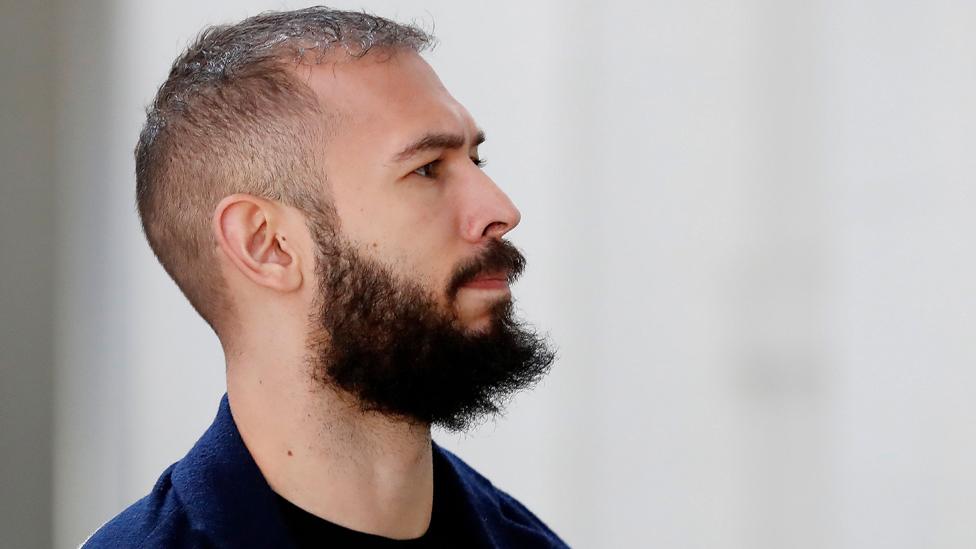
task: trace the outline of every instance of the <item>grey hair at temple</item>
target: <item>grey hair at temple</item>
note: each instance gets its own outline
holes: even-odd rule
[[[144,232],[155,255],[196,310],[220,336],[220,326],[233,311],[214,255],[215,241],[210,229],[210,218],[219,200],[233,193],[248,193],[319,214],[332,212],[324,197],[327,189],[321,156],[326,148],[330,115],[293,69],[302,64],[317,64],[337,50],[354,59],[375,51],[393,54],[400,50],[422,52],[434,46],[434,37],[420,28],[364,13],[312,7],[295,11],[263,13],[234,24],[205,28],[173,65],[149,108],[135,151],[137,205]]]

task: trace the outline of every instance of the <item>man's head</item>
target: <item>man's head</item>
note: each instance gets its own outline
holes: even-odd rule
[[[422,422],[460,427],[484,412],[496,411],[503,398],[540,378],[554,359],[542,340],[513,319],[508,285],[521,273],[525,259],[501,237],[519,223],[519,211],[481,169],[477,146],[485,139],[468,112],[449,94],[419,53],[433,42],[423,31],[364,14],[311,8],[294,12],[263,14],[236,25],[206,30],[176,63],[153,103],[136,151],[138,206],[148,240],[161,263],[229,349],[254,343],[257,336],[271,345],[283,340],[267,317],[304,321],[304,340],[313,377],[355,396],[363,408]],[[268,333],[254,334],[255,324]]]

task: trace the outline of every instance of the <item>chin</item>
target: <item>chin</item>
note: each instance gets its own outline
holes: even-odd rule
[[[464,332],[471,334],[481,334],[490,332],[493,325],[491,317],[487,315],[478,318],[461,322],[461,325]]]

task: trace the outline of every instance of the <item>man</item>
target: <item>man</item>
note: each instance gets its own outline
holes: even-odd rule
[[[559,547],[565,544],[526,508],[430,439],[431,424],[457,430],[500,409],[506,398],[544,376],[555,358],[546,341],[513,317],[509,286],[524,269],[524,257],[502,237],[519,223],[519,211],[482,170],[477,146],[485,139],[468,112],[449,94],[419,54],[433,42],[425,32],[371,15],[316,8],[255,16],[235,25],[207,29],[176,62],[151,106],[136,151],[137,201],[146,236],[159,261],[220,338],[226,357],[227,390],[214,423],[187,455],[164,472],[151,493],[98,530],[85,547]]]

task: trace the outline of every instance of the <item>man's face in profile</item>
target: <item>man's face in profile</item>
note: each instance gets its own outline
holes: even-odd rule
[[[501,237],[519,223],[519,211],[479,166],[478,146],[483,138],[467,111],[451,97],[427,63],[414,53],[403,52],[390,56],[370,56],[312,67],[308,80],[336,128],[324,151],[332,212],[314,212],[309,220],[318,249],[317,264],[319,287],[310,340],[313,371],[318,379],[353,394],[364,408],[422,422],[460,429],[482,414],[497,411],[507,396],[541,378],[555,358],[544,341],[513,318],[509,285],[524,268],[524,257]]]

